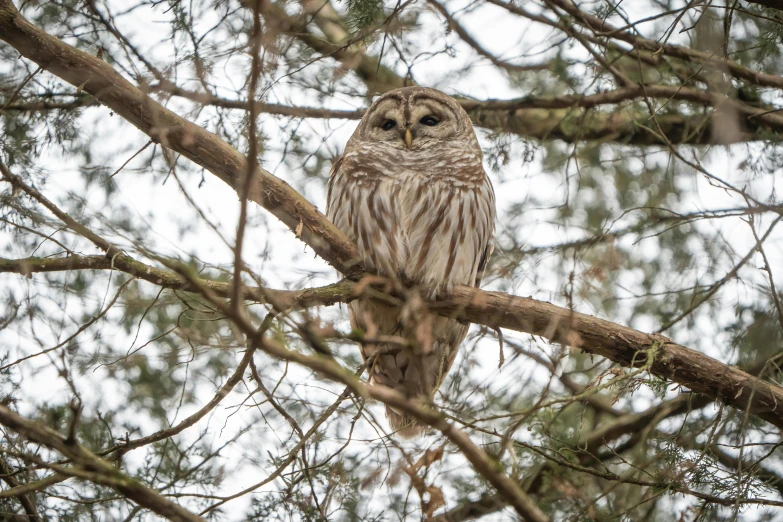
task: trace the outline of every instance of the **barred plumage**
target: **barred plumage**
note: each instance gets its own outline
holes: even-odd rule
[[[442,289],[461,284],[478,286],[491,251],[495,217],[494,192],[482,164],[482,153],[467,113],[452,98],[434,89],[411,87],[388,92],[372,104],[347,144],[343,155],[333,167],[329,183],[327,216],[357,244],[363,263],[381,274]],[[396,389],[411,397],[431,398],[451,366],[460,344],[466,336],[468,326],[447,318],[405,314],[406,310],[367,300],[358,300],[349,305],[353,324],[366,332],[403,337],[414,341],[414,348],[366,344],[361,350],[365,360],[381,351],[369,372],[373,381]],[[387,407],[387,415],[393,428],[410,437],[421,431],[421,427],[405,416]]]

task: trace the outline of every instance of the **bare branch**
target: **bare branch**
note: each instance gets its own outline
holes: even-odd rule
[[[5,405],[0,405],[0,424],[17,433],[24,438],[60,452],[74,462],[76,466],[68,468],[59,466],[52,466],[56,471],[112,488],[140,505],[169,520],[180,522],[203,522],[203,519],[162,496],[156,491],[122,473],[112,464],[98,457],[78,444],[67,442],[65,438],[58,433],[38,423],[33,422],[22,417],[10,410]]]
[[[26,20],[9,0],[0,0],[0,37],[15,48],[23,55],[57,76],[89,93],[163,146],[183,155],[205,168],[236,190],[240,190],[243,174],[246,170],[246,159],[241,153],[201,127],[178,116],[150,98],[120,75],[108,64],[99,58],[74,48],[46,33]],[[355,247],[309,202],[293,190],[288,184],[259,167],[257,183],[253,186],[248,198],[264,207],[293,230],[302,222],[301,239],[313,248],[319,255],[344,273],[357,274],[360,270]]]
[[[12,475],[13,471],[7,461],[0,456],[0,478],[10,486],[11,488],[16,490],[16,496],[23,508],[27,519],[31,522],[41,522],[41,519],[38,515],[34,495],[29,495],[22,492],[18,489],[20,485],[18,481]]]
[[[124,254],[112,258],[101,256],[83,256],[75,255],[58,258],[40,258],[8,259],[0,258],[0,273],[16,273],[27,276],[36,273],[54,272],[76,270],[119,270],[163,288],[198,293],[199,290],[189,283],[187,279],[173,271],[157,268],[140,262]],[[353,283],[346,280],[327,286],[302,290],[280,290],[258,287],[243,287],[244,300],[265,303],[272,301],[288,308],[299,308],[334,304],[348,300],[355,287]],[[231,294],[231,283],[202,279],[198,282],[219,297],[228,298]]]

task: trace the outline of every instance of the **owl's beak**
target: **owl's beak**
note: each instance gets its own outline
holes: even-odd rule
[[[405,131],[404,140],[408,149],[410,149],[412,145],[413,136],[411,131],[410,128],[406,128]]]

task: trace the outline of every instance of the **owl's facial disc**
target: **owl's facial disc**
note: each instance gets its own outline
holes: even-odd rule
[[[414,150],[426,149],[457,136],[461,131],[456,111],[439,100],[422,95],[406,98],[390,97],[380,101],[374,108],[367,123],[364,136],[367,141],[384,142],[395,148]]]

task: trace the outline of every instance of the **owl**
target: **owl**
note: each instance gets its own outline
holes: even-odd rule
[[[328,185],[327,217],[357,245],[362,261],[369,270],[404,283],[408,288],[418,286],[436,294],[457,285],[478,286],[492,250],[496,209],[493,187],[483,167],[483,155],[468,115],[454,99],[434,88],[408,87],[386,92],[371,105],[346,145],[344,153],[332,168]],[[362,345],[363,360],[368,361],[371,382],[391,387],[410,398],[431,400],[453,363],[459,347],[467,334],[468,326],[455,320],[362,298],[349,304],[352,325],[374,336],[394,336],[411,342]],[[388,406],[386,412],[392,428],[403,437],[414,437],[425,428],[402,412]]]

